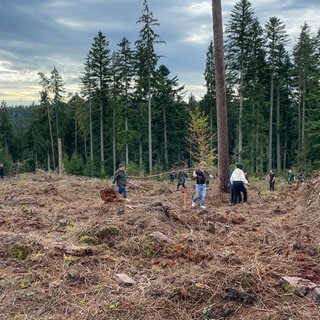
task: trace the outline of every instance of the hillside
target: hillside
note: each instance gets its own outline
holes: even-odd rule
[[[132,180],[128,187],[130,201],[126,202],[110,197],[103,201],[99,194],[111,182],[94,179],[39,173],[10,178],[0,182],[0,256],[1,320],[58,320],[63,319],[76,320],[128,320],[132,319],[155,320],[161,319],[188,320],[222,319],[239,320],[289,320],[320,319],[320,303],[305,293],[299,295],[290,287],[281,283],[281,277],[296,276],[320,285],[320,227],[319,207],[320,181],[317,177],[300,186],[295,186],[271,193],[266,190],[265,182],[255,183],[249,189],[249,203],[229,207],[228,196],[219,194],[213,181],[208,194],[207,209],[190,208],[190,200],[193,189],[193,182],[189,182],[186,209],[181,191],[175,191],[175,185],[164,182],[141,180]]]

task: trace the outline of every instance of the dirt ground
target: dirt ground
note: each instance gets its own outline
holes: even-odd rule
[[[206,210],[190,206],[194,185],[193,181],[188,182],[188,192],[185,199],[182,191],[176,191],[175,184],[137,179],[133,179],[128,186],[129,201],[121,201],[109,188],[102,192],[112,182],[94,179],[42,173],[26,174],[0,181],[0,320],[58,320],[62,319],[79,320],[132,320],[156,320],[160,319],[189,320],[217,320],[221,319],[240,320],[291,320],[320,319],[320,302],[305,296],[298,295],[290,288],[282,286],[280,279],[286,276],[295,276],[310,280],[320,286],[320,180],[317,176],[299,186],[283,187],[281,191],[269,193],[265,181],[252,183],[249,189],[249,204],[229,205],[229,195],[219,193],[213,180],[208,191]],[[123,274],[128,276],[127,281],[123,281]]]

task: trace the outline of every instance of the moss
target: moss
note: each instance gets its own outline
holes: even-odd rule
[[[98,243],[97,238],[95,236],[85,235],[81,237],[80,240],[81,243],[90,244],[92,244],[93,245]]]
[[[17,241],[10,249],[10,253],[12,257],[22,260],[26,259],[27,256],[31,253],[31,249],[25,244],[18,242]]]

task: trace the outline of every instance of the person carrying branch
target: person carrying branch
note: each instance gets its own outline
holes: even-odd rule
[[[114,177],[112,182],[112,186],[113,188],[116,183],[117,185],[119,194],[120,194],[123,196],[124,200],[128,200],[127,197],[127,189],[126,191],[127,177],[125,171],[125,165],[122,163],[120,163],[117,171],[115,172]]]

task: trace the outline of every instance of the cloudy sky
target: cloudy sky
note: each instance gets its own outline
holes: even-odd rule
[[[105,35],[112,51],[117,50],[117,44],[126,36],[133,45],[138,38],[142,25],[136,23],[141,15],[143,7],[143,0],[0,0],[0,101],[5,101],[9,106],[18,105],[28,105],[39,102],[39,71],[49,76],[55,65],[64,80],[66,92],[73,94],[79,92],[80,78],[87,53],[90,49],[94,38],[100,31]],[[170,69],[172,77],[177,76],[181,85],[185,85],[187,92],[201,98],[205,92],[203,76],[207,49],[212,36],[211,0],[148,0],[149,9],[161,25],[153,29],[166,42],[155,47],[156,52],[163,56],[159,61]],[[285,23],[292,46],[297,39],[302,25],[306,22],[311,28],[311,33],[316,33],[320,27],[319,17],[320,9],[320,1],[310,0],[251,0],[251,4],[257,18],[262,25],[274,15]],[[223,20],[224,25],[229,19],[230,14],[237,1],[229,0],[222,0]]]

